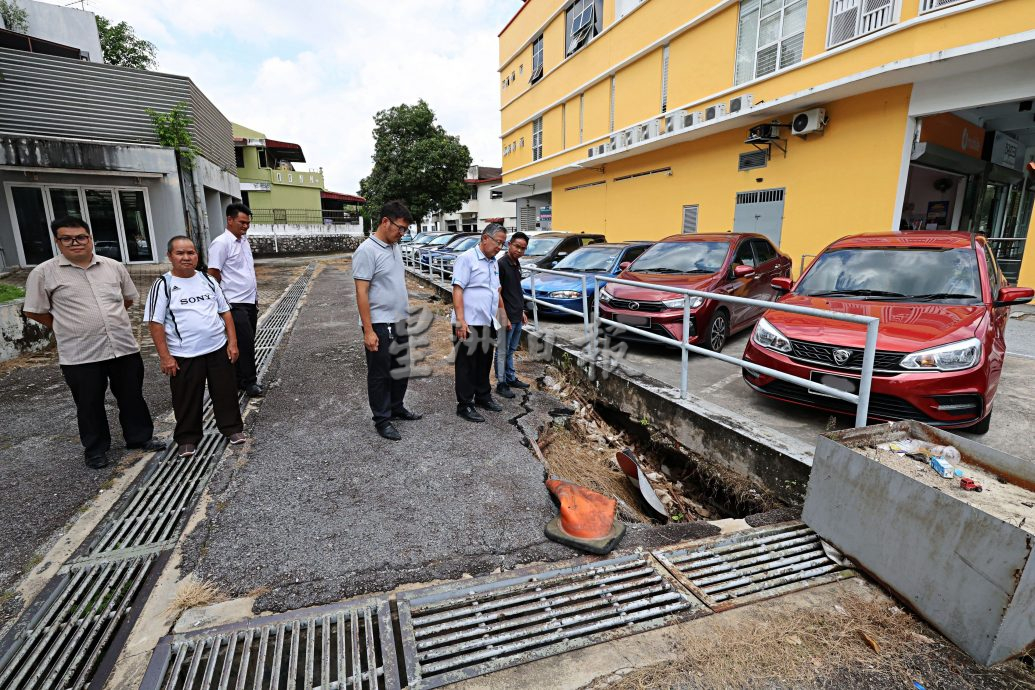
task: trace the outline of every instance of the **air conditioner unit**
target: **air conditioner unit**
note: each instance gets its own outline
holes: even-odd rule
[[[620,148],[628,147],[635,143],[634,134],[634,128],[629,128],[621,131],[619,134]]]
[[[591,158],[597,155],[597,148],[598,147],[594,146],[593,147],[589,147],[587,151],[587,155],[590,159]]]
[[[751,108],[753,100],[751,94],[745,94],[731,99],[729,105],[729,113],[732,114],[740,112]]]
[[[692,113],[691,120],[691,125],[695,126],[700,124],[704,122],[704,113],[701,111],[697,111]]]
[[[716,105],[706,108],[704,118],[707,121],[723,117],[726,113],[726,104],[716,104]]]
[[[657,120],[652,120],[648,122],[640,124],[634,127],[634,138],[636,142],[643,142],[657,137],[659,133],[659,124]]]
[[[605,145],[608,151],[615,151],[622,147],[620,133],[610,135],[609,142]]]
[[[689,111],[683,110],[678,110],[665,115],[662,121],[661,133],[665,134],[669,134],[685,128],[691,124]]]
[[[791,132],[796,135],[801,136],[816,132],[822,131],[827,123],[827,118],[825,109],[821,108],[816,108],[795,114],[791,122]]]
[[[779,129],[777,125],[771,124],[761,124],[753,127],[749,130],[749,135],[745,143],[749,144],[760,143],[764,143],[779,140]]]

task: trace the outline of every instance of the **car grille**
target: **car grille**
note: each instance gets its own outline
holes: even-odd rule
[[[812,342],[796,340],[791,340],[792,350],[789,356],[796,361],[806,363],[817,363],[834,370],[859,372],[862,368],[864,349],[844,347],[843,348]],[[875,353],[874,364],[874,371],[895,372],[910,371],[901,366],[900,361],[909,353],[879,350]],[[834,350],[845,350],[850,353],[849,358],[842,364],[835,363]]]
[[[660,302],[650,301],[636,301],[612,298],[608,305],[612,308],[634,311],[651,312],[660,312],[670,309]],[[631,305],[638,305],[635,307]]]
[[[855,414],[856,408],[854,404],[839,399],[811,394],[804,388],[778,379],[763,387],[752,385],[765,393],[798,403],[816,406],[848,414]],[[887,420],[914,420],[936,425],[950,423],[945,420],[936,420],[904,400],[895,396],[874,393],[870,395],[869,416]],[[951,420],[952,425],[968,421],[967,419]]]

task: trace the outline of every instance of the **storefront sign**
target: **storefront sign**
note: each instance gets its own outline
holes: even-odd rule
[[[920,125],[919,141],[935,144],[975,158],[981,158],[985,135],[984,129],[952,114],[945,113],[923,118]]]
[[[1023,169],[1024,160],[1023,159],[1024,148],[1021,142],[1001,132],[995,132],[991,153],[990,161],[995,164],[1011,169],[1019,171]]]
[[[551,222],[552,218],[552,206],[543,206],[538,209],[539,219],[540,223],[547,224]]]

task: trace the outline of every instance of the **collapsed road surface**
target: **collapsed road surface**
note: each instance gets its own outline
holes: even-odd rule
[[[366,367],[351,275],[344,267],[330,265],[319,274],[281,354],[269,390],[251,431],[252,440],[244,462],[223,465],[211,480],[208,514],[185,541],[183,570],[233,596],[260,591],[254,609],[282,611],[368,592],[388,590],[403,582],[421,582],[509,568],[521,563],[567,557],[571,552],[545,540],[542,529],[555,513],[543,485],[544,468],[521,443],[521,432],[510,422],[525,412],[519,401],[506,401],[503,413],[486,413],[486,424],[472,424],[456,417],[451,367],[443,366],[441,351],[428,353],[435,373],[410,381],[406,406],[425,415],[421,421],[396,423],[404,439],[396,443],[379,437],[372,426],[366,393]]]

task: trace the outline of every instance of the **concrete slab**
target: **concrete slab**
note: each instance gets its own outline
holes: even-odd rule
[[[253,440],[246,458],[219,470],[209,486],[215,508],[189,538],[184,549],[184,570],[215,582],[232,597],[264,587],[270,590],[256,599],[256,608],[278,611],[337,600],[360,593],[389,590],[404,582],[458,577],[466,573],[485,573],[523,563],[567,558],[571,552],[544,539],[543,527],[555,514],[543,484],[543,467],[522,444],[520,432],[510,421],[525,413],[517,401],[504,401],[505,412],[488,415],[488,423],[475,425],[456,418],[450,369],[436,360],[434,376],[412,381],[406,405],[425,414],[423,421],[398,423],[404,440],[394,443],[380,438],[373,429],[366,398],[364,356],[350,273],[330,265],[315,279],[304,307],[275,365],[275,380],[250,431]]]

